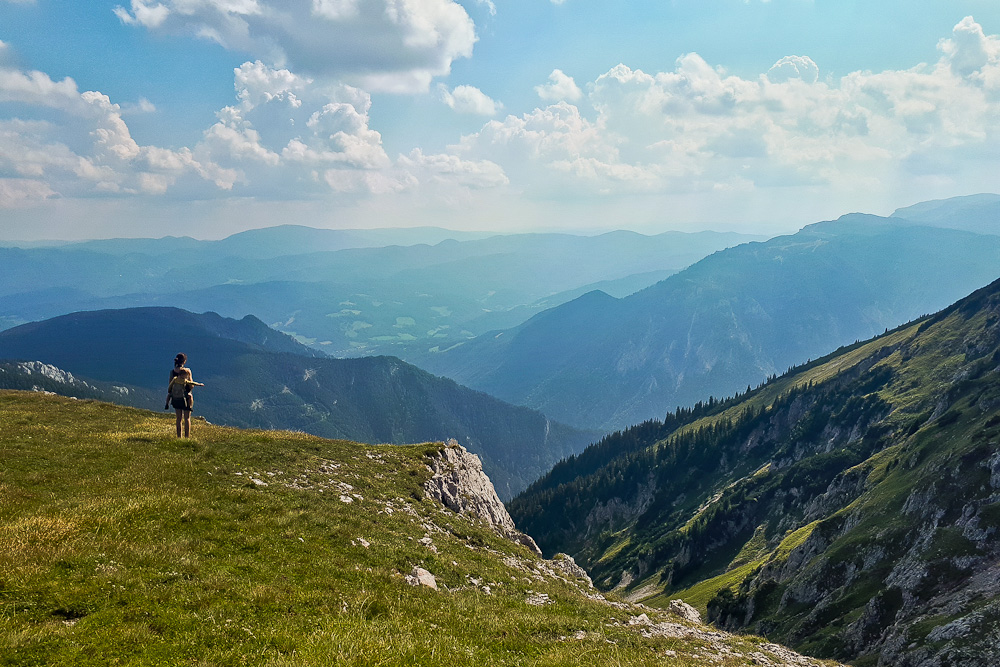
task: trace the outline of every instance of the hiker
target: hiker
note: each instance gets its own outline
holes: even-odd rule
[[[194,386],[203,386],[205,384],[193,381],[193,376],[191,370],[185,367],[187,356],[183,353],[178,353],[174,361],[174,368],[171,373],[166,402],[164,410],[172,406],[176,412],[176,430],[178,438],[182,437],[182,425],[183,427],[183,437],[190,437],[191,416],[193,408],[193,395],[192,390]]]

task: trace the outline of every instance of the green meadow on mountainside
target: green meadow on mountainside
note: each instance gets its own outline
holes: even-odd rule
[[[621,587],[631,598],[657,605],[677,596],[700,608],[721,627],[762,633],[805,652],[875,666],[988,665],[1000,662],[1000,584],[995,574],[1000,563],[1000,283],[996,282],[937,314],[798,368],[743,396],[679,411],[665,422],[651,422],[611,436],[579,456],[568,459],[510,503],[511,516],[549,553],[562,550],[576,557],[602,588]]]
[[[238,321],[209,313],[198,315],[174,308],[138,308],[75,313],[0,331],[0,359],[41,361],[85,379],[88,383],[120,386],[117,396],[105,394],[116,403],[155,409],[162,406],[170,360],[178,350],[188,353],[195,378],[207,385],[196,392],[196,412],[212,422],[237,427],[298,430],[323,437],[373,443],[400,444],[453,438],[480,456],[502,499],[511,497],[561,459],[583,449],[600,435],[577,430],[549,420],[537,411],[509,404],[430,374],[390,356],[335,360],[309,349],[250,315]],[[0,374],[0,388],[31,388],[35,380],[17,376],[14,367]],[[56,393],[79,394],[65,386]],[[78,397],[95,398],[93,392]]]
[[[173,417],[103,403],[20,392],[0,393],[0,665],[212,664],[222,665],[704,665],[708,655],[716,665],[790,664],[785,651],[760,639],[708,632],[675,616],[604,601],[581,580],[501,537],[480,521],[448,510],[425,495],[423,484],[431,474],[427,464],[445,445],[368,446],[287,432],[244,431],[196,423],[190,441],[172,438]],[[435,575],[437,589],[407,583],[416,566]]]

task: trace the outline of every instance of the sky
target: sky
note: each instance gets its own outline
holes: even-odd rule
[[[90,0],[0,0],[0,240],[182,236],[214,240],[246,229],[292,223],[327,228],[438,226],[461,230],[594,232],[616,229],[779,233],[855,211],[883,214],[920,201],[1000,190],[1000,2],[993,0]]]

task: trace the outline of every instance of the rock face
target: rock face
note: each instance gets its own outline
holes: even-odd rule
[[[85,386],[90,386],[85,383],[78,380],[70,373],[54,366],[40,361],[30,361],[17,364],[19,368],[29,375],[36,373],[59,383],[72,385],[79,383]]]
[[[518,531],[506,508],[499,498],[489,477],[483,472],[481,460],[452,439],[438,455],[430,458],[429,465],[433,475],[424,485],[425,492],[429,498],[436,500],[457,513],[476,517],[505,537],[523,545],[540,556],[541,552],[532,538]]]

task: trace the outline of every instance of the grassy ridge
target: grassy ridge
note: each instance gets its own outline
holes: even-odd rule
[[[196,392],[196,412],[214,423],[244,428],[301,430],[321,437],[373,443],[402,444],[453,438],[480,455],[502,498],[509,498],[565,456],[582,449],[599,435],[552,422],[536,411],[506,403],[390,357],[347,359],[318,358],[309,350],[250,316],[237,321],[209,313],[198,315],[175,308],[138,308],[80,312],[0,332],[0,358],[44,361],[104,389],[104,393],[71,393],[79,398],[97,398],[136,407],[155,408],[162,404],[172,351],[183,350],[192,358],[194,377],[207,385]],[[82,388],[40,383],[41,374],[18,372],[19,364],[0,361],[0,389],[31,389],[37,385],[63,395]]]
[[[750,655],[765,649],[759,639],[730,637],[724,653],[707,641],[664,636],[644,637],[627,623],[639,611],[593,599],[522,548],[502,539],[483,526],[425,499],[421,485],[430,474],[424,460],[442,445],[369,446],[293,433],[245,431],[196,423],[190,441],[172,438],[173,417],[100,403],[18,392],[0,393],[0,665],[190,664],[195,665],[699,665],[710,649],[721,657],[712,663],[731,667],[753,664]],[[410,586],[404,579],[417,564],[435,574],[439,590]]]

